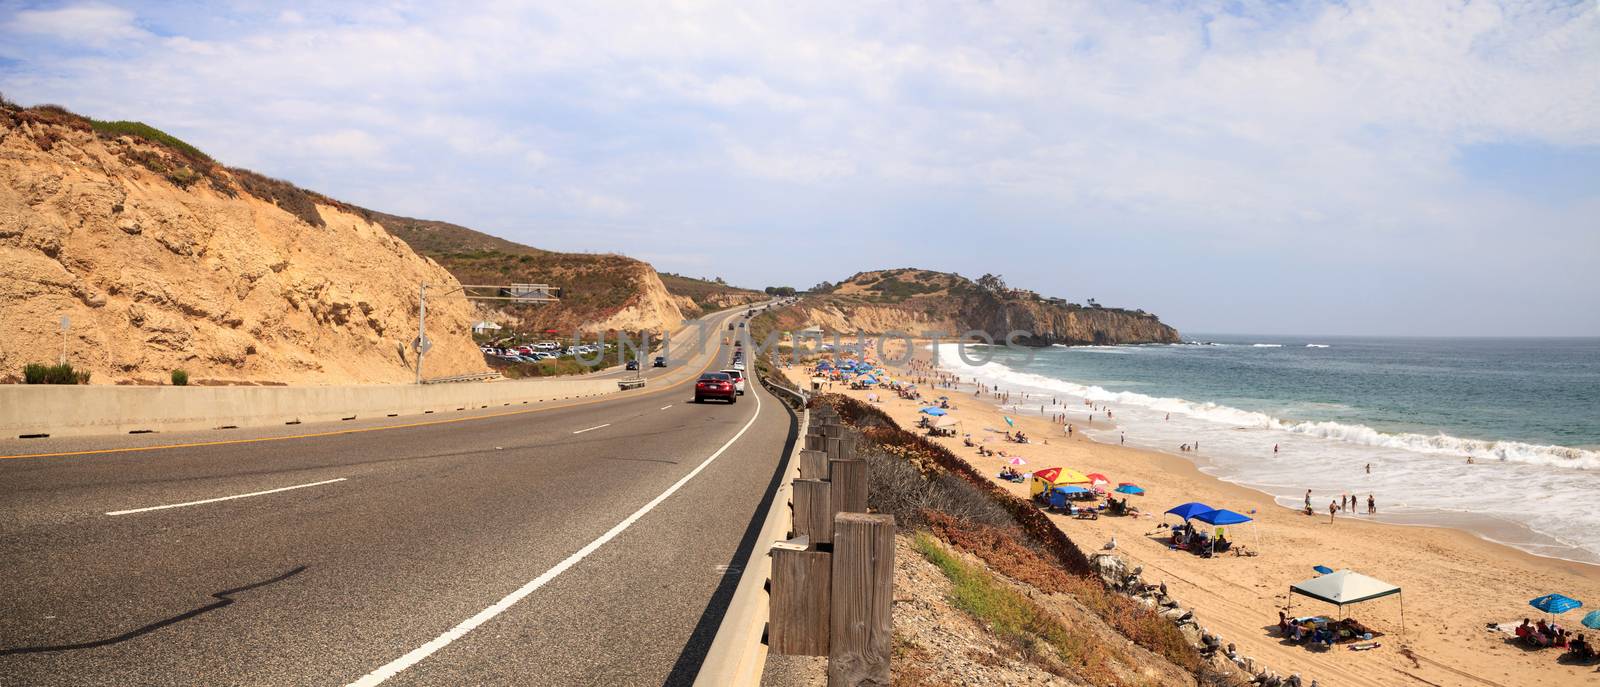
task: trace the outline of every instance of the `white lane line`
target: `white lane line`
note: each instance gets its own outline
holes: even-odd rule
[[[606,532],[544,573],[507,595],[491,606],[469,618],[432,640],[347,685],[347,687],[374,687],[414,665],[505,611],[579,562],[624,531],[672,495],[706,468],[746,433],[759,416],[761,405],[760,395],[756,394],[756,410],[745,425],[730,439],[696,467],[660,494]]]
[[[140,508],[115,511],[104,513],[108,516],[116,516],[158,510],[191,506],[258,496],[340,482],[344,481],[348,478],[337,478],[328,480],[267,490],[202,500]]]
[[[669,404],[665,406],[664,406],[659,409],[663,411],[672,407],[673,407],[673,404]]]
[[[610,426],[611,423],[604,424],[572,432],[574,434],[579,434],[599,429]]]

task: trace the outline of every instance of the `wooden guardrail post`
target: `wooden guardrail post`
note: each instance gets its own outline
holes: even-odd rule
[[[831,553],[812,550],[790,550],[774,549],[769,607],[768,645],[771,652],[784,655],[826,656],[829,652],[831,577]]]
[[[801,450],[798,455],[798,478],[803,479],[829,480],[829,456],[825,451],[817,450]]]
[[[793,504],[793,514],[792,519],[794,536],[807,536],[812,544],[824,544],[832,541],[832,519],[835,512],[831,505],[831,484],[827,481],[812,479],[797,479],[792,482]]]
[[[895,523],[892,515],[842,513],[836,516],[831,580],[828,687],[888,686],[890,682]]]
[[[829,461],[830,479],[830,505],[834,513],[863,513],[867,510],[868,476],[867,464],[864,460],[854,459],[833,459]]]

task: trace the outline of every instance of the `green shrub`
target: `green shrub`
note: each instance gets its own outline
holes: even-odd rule
[[[29,363],[24,366],[24,380],[26,384],[88,384],[92,374],[88,371],[74,370],[70,364],[49,365],[37,363]]]
[[[171,383],[175,386],[187,386],[189,382],[189,374],[184,370],[176,369],[171,371]]]
[[[111,136],[127,135],[177,150],[190,159],[199,162],[211,162],[210,157],[192,145],[167,133],[141,122],[133,121],[112,121],[90,120],[91,125],[95,131]]]

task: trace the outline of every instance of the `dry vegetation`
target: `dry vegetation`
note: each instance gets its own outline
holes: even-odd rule
[[[858,452],[869,461],[871,479],[869,501],[874,510],[891,513],[904,528],[918,530],[917,549],[944,572],[954,586],[951,602],[979,619],[1022,658],[1052,672],[1098,685],[1141,684],[1149,677],[1139,671],[1155,662],[1206,683],[1218,679],[1177,628],[1143,605],[1106,587],[1092,570],[1087,556],[1031,504],[1002,490],[943,447],[904,430],[875,407],[829,393],[812,401],[833,406],[845,422],[863,434]],[[1132,643],[1119,646],[1091,641],[1099,632],[1125,638]]]

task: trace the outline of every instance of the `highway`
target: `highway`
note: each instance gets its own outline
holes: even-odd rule
[[[119,437],[50,444],[49,451],[134,450],[0,459],[0,685],[654,685],[691,683],[738,578],[734,565],[751,549],[794,431],[793,414],[755,383],[739,404],[693,404],[691,384],[539,406],[468,411],[417,426],[415,418],[369,423],[356,432],[300,436],[349,427],[312,425],[227,434],[236,444],[184,446],[186,435]],[[724,366],[730,350],[718,350],[708,364]],[[14,456],[18,441],[0,447]]]

